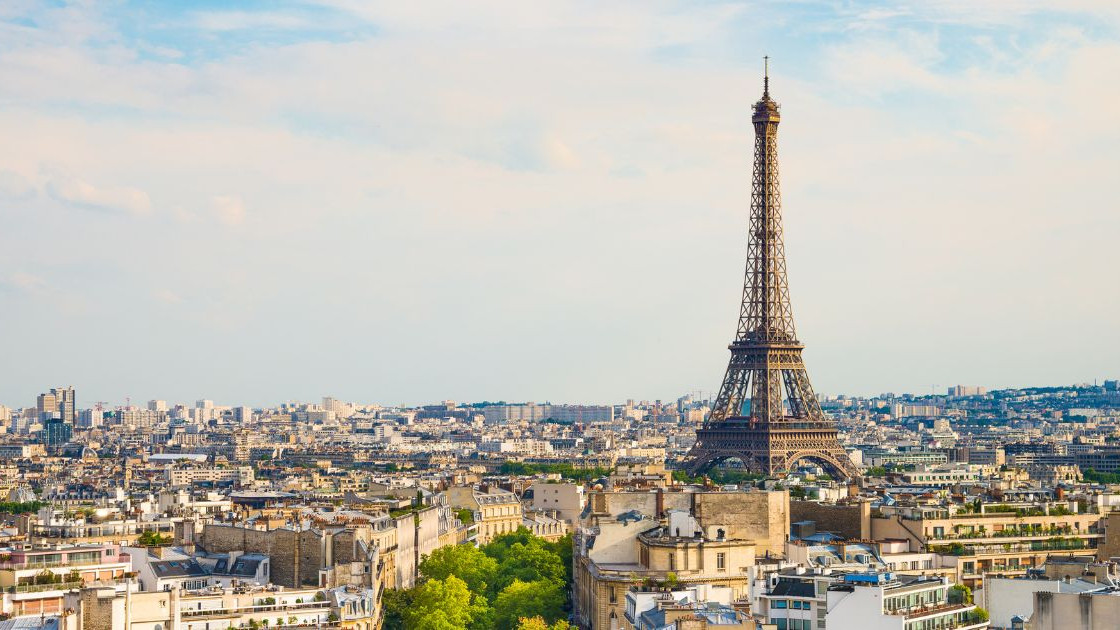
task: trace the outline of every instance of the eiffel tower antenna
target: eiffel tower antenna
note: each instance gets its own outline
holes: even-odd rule
[[[859,473],[838,441],[836,423],[824,414],[809,381],[793,319],[786,268],[777,155],[777,130],[780,119],[780,105],[769,96],[768,57],[764,57],[764,96],[753,106],[752,121],[755,132],[754,157],[746,269],[739,319],[728,368],[709,417],[697,434],[697,441],[689,455],[688,470],[695,475],[729,459],[739,459],[748,470],[771,475],[790,471],[798,461],[815,461],[837,478],[853,478]]]
[[[769,56],[764,56],[764,91],[763,95],[765,99],[769,97],[769,78],[768,74],[769,60]]]

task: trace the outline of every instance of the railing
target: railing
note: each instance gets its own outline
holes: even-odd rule
[[[64,582],[49,584],[34,584],[10,586],[7,589],[9,593],[31,593],[58,590],[71,590],[81,588],[85,583],[80,581]]]
[[[246,613],[273,612],[283,612],[316,608],[322,608],[329,613],[330,602],[325,601],[316,601],[292,603],[263,604],[230,608],[219,608],[195,610],[181,610],[180,615],[184,617],[223,616],[237,615]]]
[[[962,556],[971,556],[985,554],[1021,553],[1040,551],[1084,551],[1091,552],[1096,550],[1095,541],[1085,541],[1080,544],[1068,541],[1056,542],[1051,542],[1043,540],[1029,542],[964,546],[960,548],[941,549],[949,545],[929,544],[929,551],[943,555]]]
[[[903,614],[909,620],[952,612],[963,612],[975,608],[971,605],[958,603],[942,604],[933,606],[919,607],[913,607],[906,609],[899,609],[892,614]]]
[[[111,556],[103,558],[71,561],[72,560],[18,562],[8,561],[0,562],[0,569],[18,570],[25,569],[58,568],[90,566],[105,564],[111,564],[129,562],[126,560],[122,560],[120,556]]]

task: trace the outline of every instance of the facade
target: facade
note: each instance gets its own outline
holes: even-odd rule
[[[1021,516],[1013,512],[927,516],[886,515],[871,518],[872,538],[908,540],[911,551],[929,551],[940,553],[943,561],[953,565],[963,583],[971,587],[977,586],[985,573],[1000,573],[1006,575],[1025,575],[1028,569],[1041,567],[1050,556],[1068,556],[1072,551],[1081,550],[1094,554],[1104,536],[1100,514],[1078,514]]]
[[[123,589],[126,574],[131,570],[129,558],[116,545],[74,545],[34,549],[14,550],[4,555],[8,558],[0,563],[0,590],[3,594],[0,613],[11,616],[42,615],[58,614],[64,610],[66,594],[83,587],[99,585],[112,589]]]
[[[573,525],[577,523],[586,501],[586,494],[584,485],[566,482],[564,483],[535,483],[532,487],[533,494],[532,507],[543,510],[551,510],[557,512],[561,519]]]
[[[488,493],[469,486],[455,486],[448,490],[448,500],[453,508],[467,508],[473,510],[477,535],[476,540],[478,545],[485,545],[498,535],[514,532],[523,525],[523,508],[516,495],[511,492],[493,489]]]
[[[374,630],[380,624],[380,609],[373,590],[357,588],[280,590],[258,588],[245,591],[228,589],[211,592],[187,593],[180,591],[118,593],[107,589],[86,589],[81,592],[81,630],[223,630],[227,628],[277,626],[300,626],[333,629]]]
[[[813,628],[884,630],[977,630],[989,627],[988,621],[976,611],[976,604],[952,601],[949,591],[950,583],[944,578],[910,577],[898,576],[888,573],[845,574],[826,590],[827,608],[822,625],[819,617],[795,623],[791,616],[785,630],[806,630]]]
[[[615,492],[591,494],[591,514],[583,520],[575,538],[573,593],[576,623],[591,630],[626,628],[627,593],[632,588],[656,585],[686,589],[697,586],[725,589],[730,601],[747,601],[756,555],[772,553],[779,556],[788,533],[788,495],[784,492],[713,492],[707,493]]]

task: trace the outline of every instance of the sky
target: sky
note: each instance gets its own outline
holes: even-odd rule
[[[1120,377],[1120,281],[1118,269],[1120,133],[1120,6],[1112,0],[915,0],[907,2],[370,2],[351,0],[231,2],[5,2],[0,16],[0,404],[22,408],[51,386],[75,385],[79,406],[153,399],[259,405],[324,397],[383,404],[494,400],[604,403],[712,393],[721,381],[737,320],[746,248],[752,141],[750,108],[761,92],[762,56],[771,56],[771,93],[783,106],[779,139],[788,266],[795,319],[814,389],[823,394],[929,393],[957,383],[998,387],[1064,384]]]

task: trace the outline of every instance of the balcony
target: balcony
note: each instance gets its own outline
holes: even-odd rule
[[[127,556],[109,556],[104,558],[81,560],[36,561],[16,562],[8,561],[0,562],[0,570],[15,570],[34,569],[80,567],[91,566],[106,564],[114,564],[129,563]]]
[[[15,594],[31,593],[60,590],[73,590],[82,588],[85,582],[79,581],[62,582],[49,584],[31,584],[11,586],[7,587],[7,592]]]
[[[196,610],[181,610],[181,618],[223,617],[236,616],[245,614],[299,611],[310,609],[322,609],[323,614],[330,614],[330,601],[306,601],[300,603],[278,604],[264,604],[231,608],[220,608]]]

